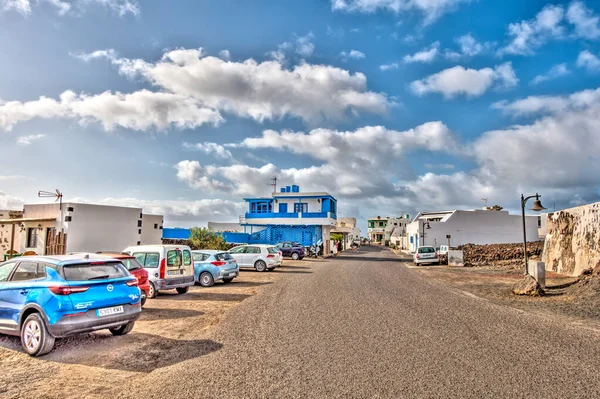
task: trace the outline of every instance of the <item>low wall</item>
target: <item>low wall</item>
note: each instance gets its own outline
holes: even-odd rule
[[[465,266],[482,266],[494,264],[501,264],[518,266],[523,264],[523,243],[517,243],[515,244],[494,244],[484,245],[468,244],[460,246],[457,249],[464,251],[464,262]],[[540,259],[544,246],[544,241],[527,242],[527,251],[529,259]]]
[[[581,275],[584,270],[594,268],[600,263],[600,202],[592,204],[569,209],[548,214],[547,227],[547,232],[545,240],[543,260],[546,266],[546,270],[577,276]]]

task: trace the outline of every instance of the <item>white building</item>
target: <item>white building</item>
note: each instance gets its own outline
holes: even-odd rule
[[[470,243],[475,244],[516,243],[523,241],[522,220],[522,215],[510,215],[508,211],[482,210],[453,210],[455,211],[432,212],[420,212],[407,227],[407,234],[409,243],[408,247],[412,252],[419,246],[428,245],[437,246],[447,244],[450,235],[450,245],[454,247]],[[526,216],[526,232],[528,241],[539,241],[538,226],[538,215],[533,216]]]
[[[11,225],[22,234],[11,245],[18,253],[33,252],[38,255],[57,254],[74,252],[119,251],[128,246],[146,244],[161,244],[163,217],[159,215],[143,215],[141,208],[133,208],[72,203],[65,203],[61,205],[60,204],[24,205],[22,218],[9,218],[0,220],[0,225]]]
[[[360,240],[360,228],[357,227],[357,223],[356,218],[338,218],[336,226],[330,233],[339,233],[343,234],[343,249],[351,248],[352,242],[356,240]]]
[[[406,227],[409,222],[408,217],[384,217],[376,216],[378,217],[368,219],[368,237],[371,242],[384,244],[388,243],[403,247],[406,245]]]

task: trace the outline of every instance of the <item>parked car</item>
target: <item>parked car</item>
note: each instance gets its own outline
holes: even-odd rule
[[[276,245],[276,246],[281,252],[283,257],[290,257],[294,260],[302,260],[306,255],[305,250],[301,243],[293,242],[283,242]]]
[[[108,328],[113,335],[124,335],[131,331],[141,311],[141,295],[136,278],[131,275],[120,261],[101,256],[62,255],[60,256],[34,256],[15,258],[0,264],[0,332],[11,335],[20,336],[23,349],[31,356],[39,356],[49,353],[54,347],[55,339]]]
[[[414,264],[416,265],[428,263],[439,263],[439,254],[433,246],[419,246],[414,256]]]
[[[202,286],[207,287],[213,286],[215,282],[222,281],[229,284],[233,279],[239,275],[239,267],[236,260],[229,252],[214,250],[193,250],[192,254],[194,262],[194,273],[195,281]]]
[[[439,255],[447,255],[449,249],[448,245],[441,245],[435,249],[437,250],[437,251]]]
[[[234,258],[240,268],[253,268],[261,272],[273,269],[281,265],[283,259],[281,251],[273,245],[256,244],[258,245],[246,245],[235,247],[229,250],[230,253]]]
[[[194,268],[192,259],[191,250],[188,246],[172,245],[145,245],[143,246],[134,246],[126,248],[123,252],[134,256],[143,267],[147,270],[150,284],[148,294],[148,298],[155,298],[159,291],[175,289],[180,294],[184,294],[188,292],[190,286],[194,286]]]
[[[141,292],[141,306],[144,306],[150,290],[150,283],[148,277],[148,272],[143,267],[137,260],[134,256],[125,253],[111,252],[99,252],[99,254],[119,260],[127,269],[132,275],[138,279],[138,286]]]

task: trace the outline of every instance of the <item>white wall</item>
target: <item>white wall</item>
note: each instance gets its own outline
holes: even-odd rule
[[[434,245],[437,240],[437,245],[447,244],[446,235],[451,235],[451,246],[457,246],[469,243],[476,244],[511,243],[522,242],[523,238],[521,215],[511,215],[506,211],[495,211],[485,210],[463,211],[458,210],[445,222],[429,222],[431,229],[423,228],[423,221],[415,221],[407,226],[410,249],[414,251],[417,245]],[[527,236],[527,241],[538,241],[538,216],[526,216]],[[425,231],[424,244],[420,234]],[[410,243],[411,235],[414,241]],[[418,234],[418,241],[414,236]]]
[[[141,245],[162,244],[162,239],[163,215],[156,215],[142,214],[142,224]]]
[[[258,224],[265,225],[269,224],[288,225],[328,225],[335,226],[335,219],[329,218],[267,218],[252,218],[246,217],[246,223],[251,224]]]
[[[300,202],[300,199],[296,198],[284,199],[278,198],[278,203],[273,203],[274,207],[273,212],[279,212],[279,205],[283,203],[288,205],[287,208],[287,212],[294,213],[294,204]],[[308,203],[308,212],[322,212],[322,203],[319,203],[317,198],[306,198],[301,200],[302,203]]]

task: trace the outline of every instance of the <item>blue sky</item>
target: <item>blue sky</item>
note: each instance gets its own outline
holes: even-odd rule
[[[340,199],[339,213],[361,219],[373,216],[430,210],[481,207],[482,199],[516,211],[520,193],[541,192],[546,206],[560,208],[599,200],[600,167],[600,5],[592,1],[344,0],[269,1],[265,0],[178,1],[92,0],[0,0],[0,147],[0,207],[19,207],[24,202],[38,202],[36,191],[60,188],[68,200],[135,206],[166,214],[167,224],[189,226],[215,221],[234,221],[243,211],[242,197],[269,194],[269,177],[277,174],[282,184],[299,184],[303,190],[327,190]]]

